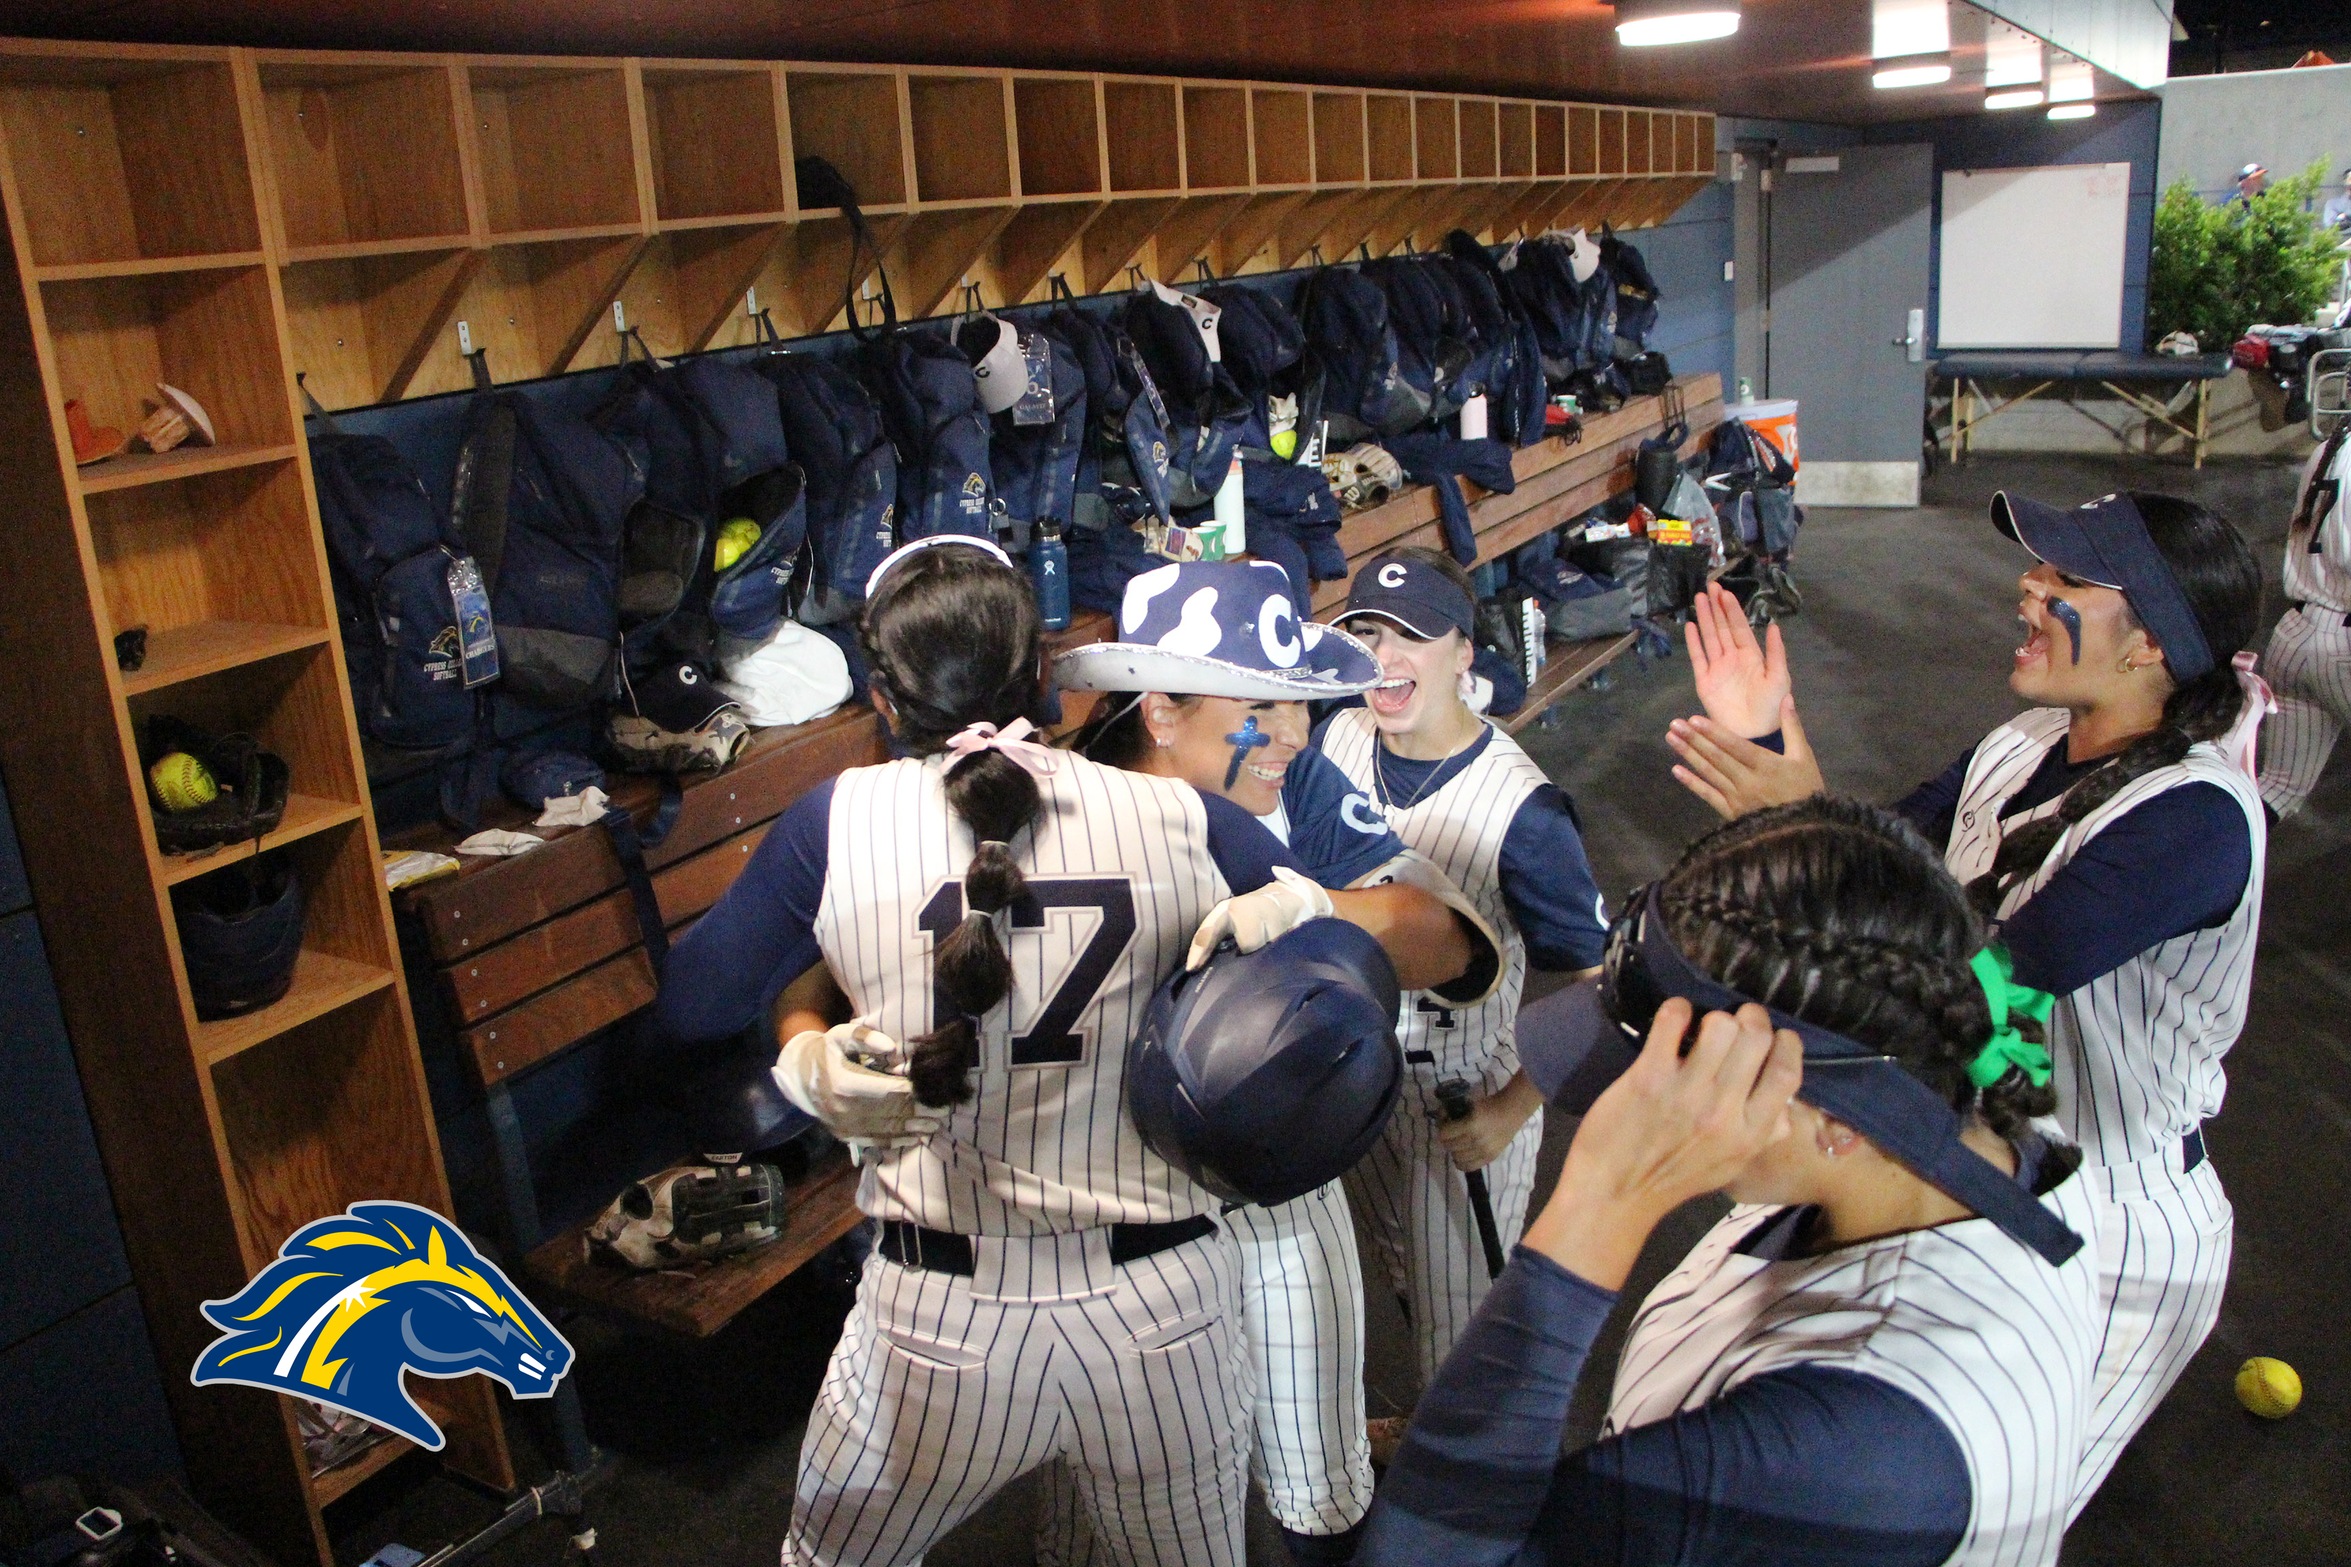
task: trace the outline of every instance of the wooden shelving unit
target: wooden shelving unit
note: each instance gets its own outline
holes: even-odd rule
[[[321,1509],[407,1449],[391,1446],[313,1480],[285,1399],[253,1389],[190,1386],[186,1370],[213,1334],[198,1305],[234,1293],[298,1226],[366,1198],[403,1198],[447,1212],[450,1202],[383,891],[288,349],[348,335],[385,292],[369,279],[481,238],[480,205],[457,149],[460,70],[441,60],[260,58],[244,51],[0,43],[0,183],[9,231],[0,307],[0,448],[13,515],[1,535],[1,743],[28,865],[42,888],[45,935],[191,1480],[209,1506],[281,1564],[331,1561]],[[198,1021],[180,960],[171,889],[253,856],[252,843],[201,856],[166,856],[155,839],[135,739],[153,713],[255,736],[289,762],[295,796],[260,850],[288,855],[308,897],[302,952],[287,996],[242,1018]],[[75,467],[63,407],[79,398],[97,423],[136,427],[160,380],[190,392],[211,413],[219,443]],[[491,1385],[473,1378],[423,1392],[450,1436],[443,1462],[498,1487],[514,1483]],[[359,351],[320,358],[322,376],[352,399],[384,390]],[[145,626],[146,660],[135,673],[115,667],[113,635]]]
[[[252,323],[248,294],[274,279],[283,310],[278,340],[246,344],[244,360],[289,359],[330,409],[466,389],[458,322],[501,381],[593,368],[619,357],[612,305],[663,355],[752,342],[751,296],[787,337],[841,327],[843,292],[878,293],[841,212],[798,208],[793,159],[823,156],[857,189],[903,318],[1045,299],[1057,274],[1079,294],[1194,277],[1203,264],[1219,277],[1433,247],[1455,226],[1498,240],[1564,223],[1638,228],[1664,219],[1714,175],[1712,116],[1458,95],[1085,73],[791,62],[448,56],[284,51],[121,51],[105,71],[18,76],[0,97],[0,124],[44,176],[28,194],[29,274],[50,294],[51,330],[80,375],[76,322],[146,315],[156,328],[139,362],[99,366],[98,423],[136,422],[150,358],[172,380],[190,329],[212,316]],[[223,441],[255,463],[277,460],[289,432],[245,423]],[[85,479],[84,490],[136,483],[120,461]],[[162,156],[176,172],[169,182],[128,176]],[[235,466],[226,450],[176,461]]]

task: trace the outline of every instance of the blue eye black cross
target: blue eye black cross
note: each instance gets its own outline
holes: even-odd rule
[[[1272,737],[1261,730],[1255,717],[1248,716],[1240,730],[1223,737],[1235,748],[1224,782],[1224,788],[1228,790],[1234,786],[1240,771],[1252,750],[1270,745]]]

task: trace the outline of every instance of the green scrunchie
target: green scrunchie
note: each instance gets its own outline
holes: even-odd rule
[[[2021,1070],[2034,1087],[2046,1086],[2052,1077],[2052,1058],[2043,1046],[2026,1041],[2009,1022],[2012,1013],[2046,1024],[2056,999],[2051,994],[2014,982],[2011,956],[2004,947],[1994,942],[1975,954],[1969,963],[1984,991],[1994,1027],[1990,1038],[1966,1070],[1970,1079],[1979,1089],[1988,1089],[2002,1079],[2011,1068]]]

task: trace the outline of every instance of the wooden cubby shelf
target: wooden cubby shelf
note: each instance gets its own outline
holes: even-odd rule
[[[324,646],[333,634],[325,627],[257,624],[211,620],[150,632],[146,658],[140,669],[121,676],[125,695],[141,695],[286,654]]]
[[[331,1505],[399,1460],[418,1450],[414,1444],[397,1435],[388,1435],[384,1440],[348,1461],[310,1478],[311,1491],[320,1507]]]
[[[297,960],[292,986],[279,1002],[244,1016],[197,1024],[198,1050],[206,1064],[213,1066],[392,985],[394,976],[390,968],[362,963],[306,947]]]
[[[208,853],[163,856],[163,883],[173,886],[271,850],[287,847],[311,835],[358,820],[363,808],[356,803],[319,798],[292,791],[280,826],[257,841],[242,841]]]
[[[223,444],[199,447],[183,446],[164,453],[130,453],[76,470],[76,482],[85,496],[248,467],[293,460],[297,450],[291,442],[267,444]]]

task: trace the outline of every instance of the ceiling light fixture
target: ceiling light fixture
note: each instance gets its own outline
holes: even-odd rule
[[[2090,63],[2067,56],[2061,56],[2051,61],[2048,77],[2048,100],[2056,104],[2089,101],[2094,93],[2094,73]]]
[[[2038,38],[2002,23],[1993,23],[1988,28],[1985,40],[1985,84],[1987,88],[2014,88],[2040,84],[2042,77],[2042,43]]]
[[[1871,85],[1878,89],[1895,89],[1943,84],[1951,79],[1952,69],[1947,57],[1928,61],[1908,61],[1874,72]]]
[[[1991,92],[1986,97],[1984,106],[1987,111],[1995,111],[2040,106],[2044,101],[2044,93],[2037,87],[2023,89]]]
[[[1616,33],[1622,47],[1649,47],[1706,41],[1730,36],[1738,32],[1741,16],[1738,0],[1620,0],[1616,7]]]
[[[1947,0],[1872,0],[1873,59],[1883,60],[1908,56],[1947,54],[1952,46]]]
[[[2096,105],[2091,102],[2069,102],[2056,104],[2048,108],[2047,118],[2053,121],[2073,120],[2091,118],[2096,112]]]

